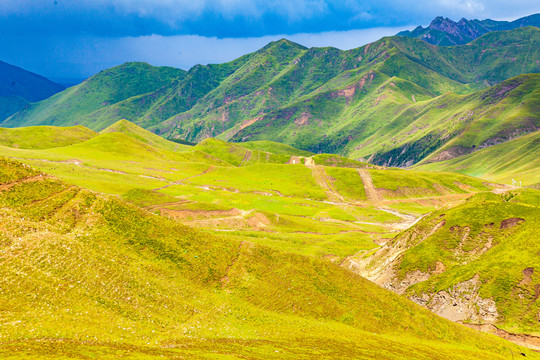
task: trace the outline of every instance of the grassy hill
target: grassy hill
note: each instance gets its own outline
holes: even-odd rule
[[[77,88],[71,88],[4,121],[1,126],[15,126],[37,124],[61,124],[82,124],[94,129],[102,129],[122,119],[127,119],[164,137],[197,142],[210,137],[237,142],[278,141],[302,150],[317,153],[334,153],[356,158],[370,159],[380,165],[402,166],[411,165],[429,157],[436,158],[442,153],[455,157],[463,154],[462,149],[509,140],[508,134],[523,134],[535,130],[538,125],[537,108],[537,75],[522,75],[540,72],[540,66],[536,60],[539,55],[540,30],[533,26],[513,30],[490,32],[469,44],[450,47],[437,47],[418,39],[399,36],[385,38],[357,49],[342,51],[332,48],[307,48],[286,40],[272,42],[260,50],[225,64],[197,66],[186,72],[129,64],[100,73]],[[480,124],[488,124],[489,130],[483,138],[471,138],[476,132],[466,131],[470,124],[473,129]],[[144,87],[130,76],[138,71],[156,80],[144,82]],[[104,82],[113,89],[123,89],[119,96],[111,97]]]
[[[538,170],[540,167],[540,133],[537,131],[530,134],[496,145],[478,150],[466,155],[449,160],[420,165],[414,168],[421,170],[436,171],[444,170],[457,172],[486,179],[491,181],[511,184],[512,180],[521,181],[524,186],[534,184],[540,182],[540,174]]]
[[[45,149],[66,146],[85,141],[90,139],[97,135],[97,133],[89,129],[82,126],[66,127],[40,126],[35,127],[13,128],[0,128],[0,145],[16,148],[27,149]]]
[[[116,197],[95,193],[70,185],[15,162],[0,159],[0,204],[2,256],[0,297],[3,304],[0,354],[7,359],[35,357],[46,358],[116,358],[120,356],[135,359],[162,357],[215,358],[246,357],[257,359],[321,358],[412,359],[503,359],[523,353],[529,358],[538,358],[534,353],[497,338],[479,333],[448,321],[329,262],[285,253],[252,243],[203,233],[125,203]]]
[[[41,102],[32,104],[19,113],[2,122],[2,126],[9,127],[40,125],[83,125],[91,129],[99,131],[113,124],[117,120],[100,123],[89,123],[82,120],[83,116],[102,108],[134,96],[154,91],[176,79],[185,75],[183,70],[166,67],[154,67],[144,63],[126,63],[119,66],[105,70],[78,84]]]
[[[540,245],[536,234],[540,218],[539,204],[540,194],[538,190],[525,189],[496,194],[490,193],[478,194],[456,207],[438,210],[423,219],[413,227],[391,240],[369,257],[355,260],[360,273],[385,287],[406,295],[418,303],[451,320],[475,324],[493,324],[512,333],[525,333],[538,335],[540,329],[537,318],[538,306],[536,301],[538,284],[535,271],[538,267],[538,253]]]
[[[126,120],[119,120],[119,121],[108,127],[100,131],[100,134],[112,133],[115,132],[122,133],[141,141],[149,145],[171,151],[177,151],[186,150],[190,148],[189,146],[169,141]]]

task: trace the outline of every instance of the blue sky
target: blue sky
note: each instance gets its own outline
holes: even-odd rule
[[[358,47],[386,35],[392,35],[404,29],[411,29],[418,25],[428,25],[433,18],[440,15],[456,20],[462,17],[469,18],[509,20],[540,12],[540,2],[536,0],[414,0],[343,0],[339,1],[323,0],[62,0],[2,0],[0,8],[0,59],[52,78],[77,78],[89,76],[103,69],[128,61],[145,61],[155,65],[168,65],[186,69],[198,63],[206,64],[224,62],[258,49],[270,41],[285,37],[307,46],[333,46],[343,49]]]

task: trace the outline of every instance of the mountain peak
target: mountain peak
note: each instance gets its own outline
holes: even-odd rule
[[[399,36],[412,37],[421,39],[432,44],[444,46],[465,44],[489,32],[493,31],[510,30],[526,26],[533,26],[540,27],[540,14],[534,14],[529,16],[521,18],[511,22],[505,21],[497,21],[489,19],[482,20],[461,18],[458,22],[442,16],[438,16],[425,28],[420,26],[411,31],[404,31],[397,34]]]

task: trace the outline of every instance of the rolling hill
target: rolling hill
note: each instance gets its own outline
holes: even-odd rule
[[[535,359],[538,355],[500,339],[482,334],[445,320],[411,302],[327,261],[285,253],[252,243],[203,233],[123,202],[115,197],[92,192],[63,182],[13,161],[0,160],[1,273],[0,298],[3,304],[0,355],[7,359],[35,357],[46,358],[116,358],[120,355],[133,359],[159,357],[219,358],[246,357],[257,359],[327,358],[406,359],[504,359],[522,354]]]
[[[488,146],[538,129],[538,82],[540,30],[534,27],[523,27],[514,30],[490,32],[466,45],[439,48],[418,39],[399,36],[385,38],[357,49],[342,51],[332,48],[307,48],[286,40],[272,42],[260,50],[225,64],[197,66],[186,72],[129,64],[97,74],[86,82],[20,112],[0,124],[7,127],[46,124],[66,125],[81,124],[98,131],[125,118],[166,138],[199,142],[209,136],[236,142],[272,140],[287,144],[304,151],[334,153],[355,158],[369,159],[378,165],[409,166],[425,159],[438,160],[463,155],[474,147]],[[133,68],[156,77],[151,87],[127,86]],[[112,99],[102,94],[104,82],[114,89],[131,89]],[[481,137],[473,130],[480,124],[487,124],[489,130]],[[90,100],[80,94],[88,92]]]
[[[4,62],[0,61],[0,120],[3,120],[22,109],[30,103],[43,100],[63,90],[64,87],[49,80],[37,74],[25,70],[16,66],[11,65]]]
[[[476,19],[470,20],[463,18],[457,23],[448,18],[438,17],[433,20],[427,28],[420,26],[411,31],[407,30],[399,33],[396,35],[421,39],[433,45],[446,46],[465,44],[489,32],[515,29],[520,27],[529,26],[540,27],[540,14],[534,14],[511,21],[497,21],[489,19],[481,20]]]

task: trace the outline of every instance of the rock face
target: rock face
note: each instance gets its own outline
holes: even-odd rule
[[[488,19],[484,20],[478,20],[476,19],[470,20],[463,18],[457,22],[440,16],[435,18],[426,28],[419,26],[412,31],[402,31],[396,35],[402,36],[419,38],[431,44],[444,46],[465,44],[489,32],[514,29],[526,26],[534,26],[538,27],[540,24],[540,14],[534,14],[529,16],[521,18],[511,22],[505,21],[496,21]]]
[[[434,294],[422,294],[420,297],[415,295],[408,297],[413,301],[429,309],[435,313],[443,317],[452,321],[470,322],[475,323],[495,323],[499,316],[495,302],[491,299],[483,299],[478,294],[480,283],[479,277],[476,275],[471,279],[455,285],[446,291],[440,291]]]

